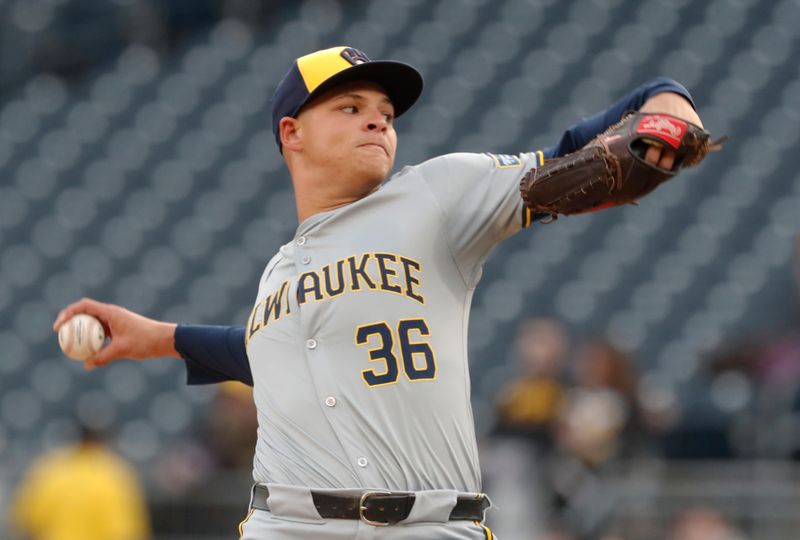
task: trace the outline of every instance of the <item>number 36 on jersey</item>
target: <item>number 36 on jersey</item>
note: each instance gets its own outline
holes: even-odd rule
[[[429,343],[423,339],[431,335],[428,326],[424,319],[417,318],[413,319],[401,319],[394,328],[383,321],[361,325],[355,331],[355,345],[367,348],[369,362],[376,365],[362,370],[361,377],[366,384],[371,387],[388,385],[397,383],[401,372],[411,382],[436,379],[436,362],[435,355]]]

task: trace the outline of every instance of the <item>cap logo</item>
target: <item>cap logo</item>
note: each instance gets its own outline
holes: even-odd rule
[[[341,52],[340,55],[347,61],[352,65],[356,65],[365,63],[370,61],[367,55],[363,52],[357,49],[349,47],[345,47]]]

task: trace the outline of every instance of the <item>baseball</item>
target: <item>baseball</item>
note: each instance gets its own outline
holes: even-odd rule
[[[79,314],[74,316],[61,326],[58,333],[59,346],[66,355],[74,360],[81,361],[85,360],[101,349],[105,338],[105,333],[102,325],[99,320],[89,314]]]

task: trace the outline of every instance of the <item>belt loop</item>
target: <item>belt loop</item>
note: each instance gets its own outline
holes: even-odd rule
[[[481,510],[482,516],[480,522],[483,523],[486,518],[486,512],[492,507],[492,503],[488,496],[484,493],[480,493],[477,497],[481,504]]]
[[[424,522],[445,523],[450,520],[455,510],[459,505],[458,491],[452,490],[425,490],[415,492],[415,501],[406,518],[402,520],[402,524],[407,524]],[[476,510],[474,519],[478,517]],[[459,512],[455,512],[457,516]]]
[[[253,483],[251,487],[250,499],[249,501],[248,510],[250,510],[254,508],[253,506],[255,494],[255,491],[258,484],[257,483]]]

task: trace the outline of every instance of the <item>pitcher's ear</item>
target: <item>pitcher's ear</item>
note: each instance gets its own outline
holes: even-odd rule
[[[279,123],[279,129],[281,144],[283,148],[295,151],[302,149],[302,136],[298,120],[294,118],[286,116],[281,119]]]

